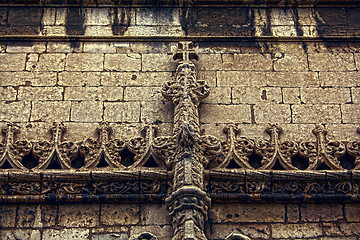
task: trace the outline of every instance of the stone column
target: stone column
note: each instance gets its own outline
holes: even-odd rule
[[[175,80],[164,83],[162,93],[165,98],[172,101],[175,107],[174,112],[174,128],[175,150],[169,164],[173,171],[172,187],[170,189],[169,196],[166,200],[170,215],[174,233],[172,240],[205,240],[204,227],[204,222],[207,218],[207,213],[210,203],[210,199],[205,192],[204,181],[204,168],[207,164],[207,162],[201,153],[201,147],[198,108],[200,101],[209,95],[209,86],[203,81],[197,80],[195,64],[191,61],[198,58],[191,42],[181,42],[173,59],[180,60],[176,70]]]

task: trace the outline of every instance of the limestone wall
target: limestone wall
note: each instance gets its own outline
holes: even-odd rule
[[[126,140],[138,136],[146,124],[158,125],[158,136],[172,135],[173,121],[173,104],[161,96],[162,83],[173,78],[177,62],[173,60],[173,54],[179,40],[192,40],[198,48],[199,59],[196,64],[199,79],[207,81],[212,91],[200,106],[200,124],[204,132],[224,141],[227,137],[222,129],[231,123],[237,124],[242,135],[252,139],[269,138],[265,130],[269,123],[275,123],[282,127],[281,140],[316,141],[312,131],[317,123],[327,127],[327,139],[347,142],[359,139],[360,99],[360,28],[359,7],[324,7],[274,8],[252,7],[208,8],[74,7],[28,7],[4,6],[0,9],[0,33],[3,37],[0,44],[0,126],[12,121],[21,128],[16,138],[34,141],[51,139],[50,129],[54,122],[63,122],[68,129],[62,137],[79,145],[88,138],[97,138],[96,129],[103,120],[112,126],[112,137]],[[150,202],[82,203],[6,203],[0,205],[0,239],[130,239],[144,232],[151,232],[160,240],[171,240],[172,230],[165,204]],[[213,202],[205,228],[205,232],[209,240],[223,239],[232,232],[239,232],[253,239],[286,239],[353,240],[360,238],[360,203],[325,202],[307,203],[305,198],[304,202],[288,202],[267,203]],[[357,195],[360,189],[352,189]],[[354,185],[360,184],[354,179]]]

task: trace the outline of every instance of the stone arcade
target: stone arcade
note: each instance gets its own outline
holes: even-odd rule
[[[0,122],[3,134],[0,145],[0,239],[92,239],[151,240],[284,239],[353,240],[360,238],[360,134],[359,124],[360,82],[359,5],[348,1],[285,2],[277,1],[173,2],[61,1],[0,1],[0,30],[2,37],[0,59]]]

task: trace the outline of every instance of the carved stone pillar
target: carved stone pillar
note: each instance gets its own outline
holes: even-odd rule
[[[192,60],[198,58],[191,42],[181,42],[173,59],[181,59],[176,70],[175,80],[167,82],[163,85],[162,93],[165,98],[172,101],[175,107],[174,112],[174,127],[175,151],[168,165],[172,168],[174,175],[169,195],[166,201],[171,218],[174,233],[173,240],[189,240],[206,239],[204,232],[204,222],[207,218],[207,213],[210,203],[210,199],[205,192],[204,181],[204,168],[207,164],[207,160],[202,153],[202,138],[200,134],[198,108],[200,101],[209,95],[209,86],[203,81],[197,80],[196,73],[196,68]]]

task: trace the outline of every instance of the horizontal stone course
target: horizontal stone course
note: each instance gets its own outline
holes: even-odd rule
[[[329,104],[325,105],[315,104],[302,104],[298,105],[293,105],[292,108],[292,118],[294,123],[341,123],[341,116],[340,107],[339,105]]]
[[[356,70],[355,65],[354,59],[354,55],[351,53],[312,53],[308,55],[310,71],[352,71]]]
[[[222,55],[223,63],[223,69],[226,70],[236,70],[257,71],[271,71],[272,69],[272,60],[270,55],[268,54],[224,54]]]

